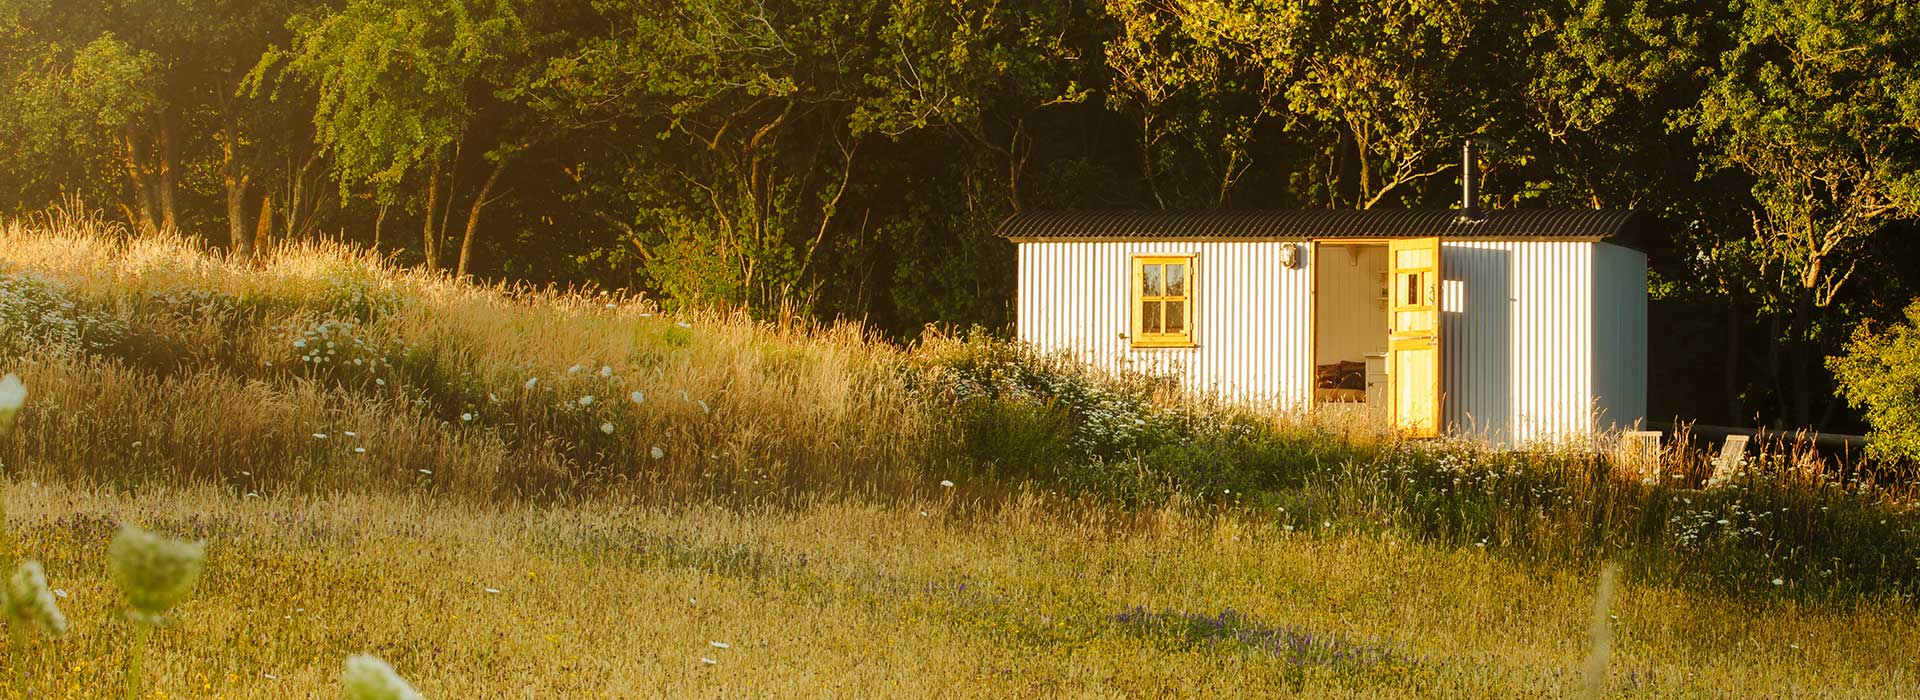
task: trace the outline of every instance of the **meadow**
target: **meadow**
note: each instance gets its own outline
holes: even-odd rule
[[[1594,639],[1588,620],[1602,563],[1620,563],[1623,580],[1603,625],[1612,641],[1600,697],[1911,697],[1920,692],[1920,519],[1905,481],[1763,453],[1727,485],[1710,485],[1704,456],[1675,449],[1655,474],[1628,474],[1588,450],[1486,451],[1464,443],[1407,443],[1181,396],[1152,377],[1102,377],[978,333],[937,333],[904,348],[852,326],[669,309],[623,293],[479,286],[394,267],[358,249],[321,244],[285,247],[248,264],[224,259],[178,237],[139,236],[70,211],[0,224],[0,373],[17,373],[31,394],[0,451],[11,555],[41,561],[71,625],[58,640],[12,634],[0,659],[30,698],[117,695],[133,628],[106,572],[106,544],[123,522],[207,544],[205,576],[149,641],[144,697],[339,697],[341,661],[363,651],[381,656],[429,697],[1128,697],[1251,695],[1330,697],[1580,697]]]

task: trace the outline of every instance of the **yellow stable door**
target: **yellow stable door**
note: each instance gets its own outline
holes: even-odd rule
[[[1396,428],[1407,436],[1425,438],[1438,437],[1441,425],[1441,353],[1440,294],[1441,278],[1439,238],[1392,240],[1389,248],[1390,294],[1388,372],[1391,420]]]

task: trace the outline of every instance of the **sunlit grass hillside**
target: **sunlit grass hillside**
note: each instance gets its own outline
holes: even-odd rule
[[[81,215],[0,224],[0,373],[18,373],[31,393],[11,439],[0,443],[14,554],[42,560],[75,625],[67,639],[5,648],[25,687],[67,698],[114,693],[127,634],[100,559],[117,521],[210,541],[206,581],[153,638],[154,697],[331,697],[343,657],[378,652],[433,697],[934,696],[1143,696],[1305,692],[1321,696],[1573,696],[1590,653],[1587,602],[1601,561],[1626,567],[1605,694],[1634,697],[1909,697],[1916,689],[1920,529],[1908,489],[1866,485],[1766,454],[1727,486],[1707,489],[1704,459],[1677,451],[1656,475],[1624,474],[1594,454],[1572,450],[1493,453],[1464,444],[1349,438],[1304,421],[1180,397],[1149,377],[1106,378],[982,335],[940,335],[903,348],[851,327],[663,309],[630,294],[475,286],[388,265],[364,252],[325,244],[285,247],[251,262],[230,261],[176,237],[136,237]]]

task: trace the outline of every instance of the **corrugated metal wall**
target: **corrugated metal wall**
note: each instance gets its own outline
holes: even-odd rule
[[[1280,265],[1281,242],[1021,242],[1017,328],[1020,339],[1047,350],[1067,351],[1097,367],[1145,369],[1182,376],[1188,385],[1247,402],[1296,409],[1306,405],[1312,390],[1312,250],[1303,243],[1299,270]],[[1610,423],[1642,417],[1645,401],[1645,258],[1639,253],[1607,244],[1545,241],[1447,241],[1443,243],[1443,384],[1445,417],[1455,431],[1501,444],[1580,441],[1594,430],[1597,411]],[[1128,279],[1132,254],[1195,254],[1197,349],[1132,349],[1124,336],[1130,324]]]
[[[1018,338],[1046,350],[1068,352],[1088,363],[1111,370],[1126,368],[1180,376],[1191,387],[1206,389],[1232,399],[1284,409],[1304,408],[1311,392],[1310,275],[1306,266],[1289,270],[1280,263],[1283,242],[1032,242],[1019,244],[1019,293],[1017,301]],[[1132,349],[1124,336],[1130,329],[1130,257],[1137,254],[1194,254],[1195,348]],[[1309,247],[1300,243],[1302,261],[1310,259]]]
[[[1631,429],[1646,419],[1648,330],[1647,309],[1647,260],[1643,253],[1611,244],[1595,244],[1595,274],[1594,389],[1598,397],[1598,424],[1601,429]]]
[[[1592,430],[1594,345],[1592,339],[1593,244],[1579,242],[1483,241],[1443,242],[1443,387],[1446,416],[1456,431],[1498,444],[1513,445],[1536,442],[1578,440]]]

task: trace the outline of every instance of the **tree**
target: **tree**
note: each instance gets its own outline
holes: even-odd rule
[[[1876,459],[1909,464],[1920,463],[1920,300],[1907,307],[1904,321],[1881,330],[1864,324],[1856,328],[1841,355],[1827,359],[1827,365],[1835,374],[1841,395],[1864,412],[1872,430],[1867,447],[1868,453]]]
[[[531,144],[535,127],[524,107],[511,99],[539,66],[518,4],[507,0],[349,0],[343,8],[323,14],[295,16],[290,25],[296,38],[288,49],[271,51],[262,59],[258,72],[262,76],[278,67],[315,90],[317,102],[313,118],[317,140],[329,156],[345,197],[352,188],[367,187],[381,204],[392,204],[406,186],[423,178],[421,246],[425,267],[436,270],[442,262],[447,223],[459,195],[457,185],[469,158],[480,161],[480,184],[470,193],[455,275],[465,277],[481,216],[513,157]]]
[[[1120,33],[1107,45],[1106,58],[1112,77],[1108,104],[1133,115],[1138,124],[1140,166],[1149,190],[1159,207],[1198,201],[1210,206],[1225,206],[1234,187],[1252,166],[1254,133],[1261,124],[1285,113],[1284,90],[1295,75],[1293,68],[1299,46],[1287,13],[1259,3],[1224,3],[1217,0],[1107,0],[1106,9],[1120,24]],[[1179,176],[1177,164],[1189,155],[1198,156],[1200,176],[1173,177],[1174,182],[1195,181],[1202,195],[1188,198],[1169,192],[1168,175]]]
[[[677,300],[746,305],[759,310],[810,309],[817,296],[821,267],[856,173],[872,121],[854,119],[855,110],[875,93],[864,77],[874,73],[877,34],[885,16],[874,0],[812,0],[775,4],[746,0],[613,0],[596,6],[610,32],[586,39],[575,52],[555,60],[533,89],[544,103],[556,105],[590,137],[631,146],[600,170],[606,179],[582,185],[611,191],[632,213],[606,216],[622,229],[653,284]],[[631,133],[654,136],[637,144]]]
[[[1746,5],[1735,45],[1723,56],[1717,74],[1691,119],[1698,121],[1702,141],[1713,149],[1714,166],[1738,169],[1752,178],[1754,247],[1777,293],[1761,299],[1761,310],[1785,320],[1783,341],[1792,354],[1785,403],[1795,424],[1810,424],[1816,393],[1811,375],[1830,329],[1828,312],[1861,263],[1867,240],[1894,218],[1920,216],[1920,120],[1914,119],[1914,95],[1920,91],[1920,14],[1899,6],[1831,0],[1760,0]]]

